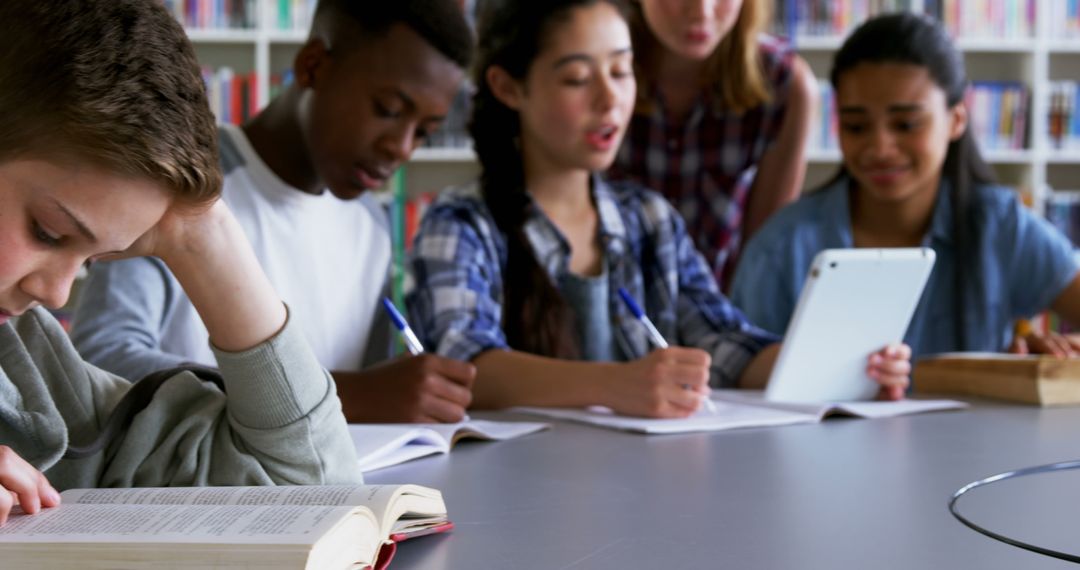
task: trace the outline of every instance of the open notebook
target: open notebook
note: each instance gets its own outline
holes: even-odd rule
[[[514,411],[578,422],[620,430],[651,434],[664,434],[707,431],[718,431],[750,427],[764,427],[818,422],[830,415],[843,415],[867,418],[876,418],[968,407],[966,403],[950,400],[903,400],[895,402],[865,401],[820,404],[776,402],[765,400],[761,391],[714,390],[711,397],[716,406],[715,413],[702,409],[690,417],[682,419],[655,419],[621,416],[604,407],[592,407],[584,409],[518,407]]]
[[[350,424],[349,428],[359,460],[361,471],[366,472],[373,471],[429,455],[447,453],[460,439],[491,440],[508,440],[546,429],[550,424],[531,422],[503,422],[472,419],[455,424]]]

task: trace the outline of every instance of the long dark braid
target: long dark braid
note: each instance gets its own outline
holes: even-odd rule
[[[573,312],[536,258],[523,227],[532,204],[526,193],[523,163],[520,148],[520,119],[517,112],[505,105],[494,94],[484,77],[490,67],[499,66],[515,79],[523,82],[530,66],[541,50],[545,37],[552,27],[569,18],[572,9],[607,1],[622,9],[622,5],[611,0],[485,0],[480,18],[478,59],[475,76],[476,90],[471,118],[468,126],[482,170],[480,181],[482,195],[499,229],[507,238],[508,258],[503,278],[504,300],[502,325],[511,348],[536,354],[567,359],[578,358],[579,351],[573,326]]]

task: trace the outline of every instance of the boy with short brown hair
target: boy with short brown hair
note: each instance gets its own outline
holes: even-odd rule
[[[355,454],[330,377],[317,363],[286,309],[262,272],[237,222],[218,198],[220,179],[212,121],[192,49],[179,25],[155,0],[6,0],[0,4],[0,232],[0,458],[0,524],[16,500],[27,513],[60,502],[55,488],[110,486],[152,486],[359,483]],[[178,371],[137,386],[83,362],[56,321],[41,306],[63,305],[77,270],[88,260],[129,255],[157,255],[172,272],[204,319],[222,375]]]

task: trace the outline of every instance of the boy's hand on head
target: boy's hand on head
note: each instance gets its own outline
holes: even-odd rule
[[[224,220],[232,216],[231,212],[222,200],[217,200],[210,205],[199,207],[185,207],[173,206],[165,214],[159,222],[121,254],[112,258],[120,258],[146,256],[156,256],[167,261],[173,255],[185,249],[193,249],[215,234]]]
[[[42,507],[49,508],[60,505],[60,495],[51,485],[43,474],[23,459],[9,447],[0,444],[0,526],[5,524],[14,505],[20,505],[23,511],[29,514],[36,514]]]
[[[880,385],[878,400],[902,400],[910,383],[911,363],[911,350],[908,345],[901,343],[887,346],[869,356],[867,372],[870,377]]]
[[[709,396],[708,380],[711,357],[707,352],[695,348],[672,347],[653,351],[644,357],[628,363],[629,373],[611,383],[610,394],[608,406],[620,414],[645,417],[666,418],[685,418],[697,411],[703,399]]]
[[[158,222],[123,252],[99,257],[98,261],[108,261],[135,257],[154,256],[167,260],[171,254],[184,249],[192,249],[196,244],[200,244],[216,230],[221,227],[222,222],[233,215],[222,200],[217,200],[211,204],[199,207],[170,207]]]
[[[403,356],[356,373],[334,373],[345,416],[350,423],[432,423],[443,422],[450,423],[462,421],[472,400],[472,386],[476,377],[476,368],[471,364],[426,353],[415,356]]]

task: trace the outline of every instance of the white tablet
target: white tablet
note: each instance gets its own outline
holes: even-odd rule
[[[934,263],[935,252],[928,248],[862,249],[830,249],[820,252],[812,263],[765,392],[768,400],[799,402],[821,402],[863,400],[875,397],[879,387],[866,373],[868,356],[889,344],[902,341]]]

